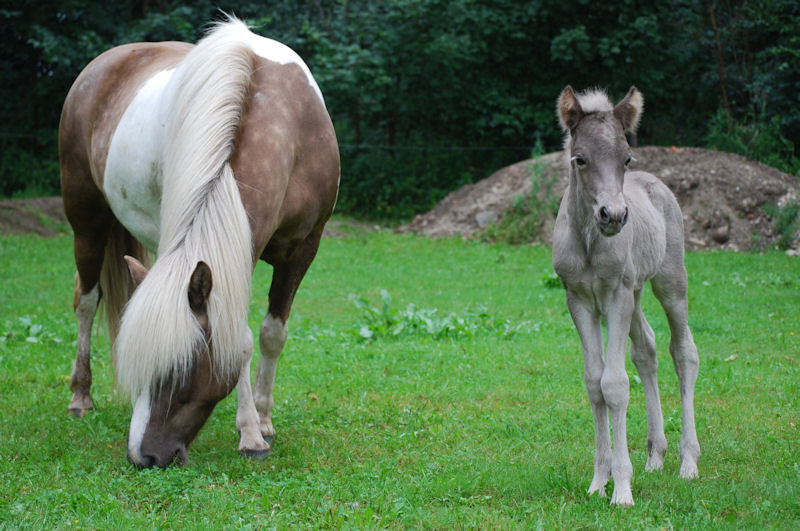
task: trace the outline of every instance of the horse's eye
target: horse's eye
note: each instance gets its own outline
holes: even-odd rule
[[[581,156],[577,155],[573,157],[573,159],[578,167],[581,168],[585,167],[587,165],[587,161]]]
[[[631,162],[632,161],[632,157],[630,156],[628,156],[625,161],[625,166],[627,167]]]

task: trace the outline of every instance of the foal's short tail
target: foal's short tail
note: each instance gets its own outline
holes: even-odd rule
[[[136,287],[124,258],[127,255],[134,257],[149,268],[151,264],[150,254],[139,241],[134,238],[119,222],[115,222],[110,232],[105,249],[105,253],[99,282],[102,295],[101,301],[104,306],[111,344],[113,345],[118,334],[121,316],[125,306]]]

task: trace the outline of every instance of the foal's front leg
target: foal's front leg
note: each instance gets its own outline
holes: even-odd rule
[[[613,432],[612,472],[614,487],[611,503],[623,506],[633,506],[631,486],[633,470],[628,451],[626,429],[626,417],[629,398],[629,381],[625,368],[625,360],[633,306],[633,291],[620,285],[617,289],[606,315],[608,343],[606,363],[601,382],[602,393],[610,413]]]
[[[600,496],[605,496],[605,487],[610,477],[612,458],[607,406],[601,388],[601,380],[604,370],[602,331],[599,317],[594,311],[583,304],[575,294],[567,290],[567,302],[569,310],[581,340],[584,357],[584,375],[587,392],[594,418],[595,438],[594,475],[587,493],[598,492]]]

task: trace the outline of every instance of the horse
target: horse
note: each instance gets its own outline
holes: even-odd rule
[[[238,401],[236,417],[240,455],[261,458],[269,453],[275,432],[272,420],[275,368],[288,334],[287,322],[296,291],[317,252],[324,227],[333,210],[338,192],[340,162],[337,140],[323,97],[307,65],[288,46],[253,34],[244,22],[232,17],[214,25],[196,45],[179,42],[135,43],[114,47],[92,60],[76,79],[66,97],[59,125],[59,153],[64,210],[74,233],[74,253],[77,270],[74,303],[78,326],[77,354],[71,375],[69,412],[79,418],[92,408],[90,353],[92,325],[101,299],[105,305],[117,383],[133,402],[126,457],[135,467],[185,465],[189,446],[218,403],[236,387]],[[260,358],[255,386],[251,390],[250,365],[255,343],[247,322],[253,269],[259,259],[273,265],[267,312],[259,330]]]
[[[647,280],[666,314],[671,334],[669,348],[679,380],[682,408],[681,462],[680,475],[684,478],[697,478],[700,450],[694,423],[694,391],[700,359],[688,324],[687,275],[684,260],[683,222],[680,207],[668,187],[650,173],[626,170],[633,157],[624,132],[635,132],[643,110],[643,95],[634,86],[614,107],[603,90],[591,90],[578,94],[568,85],[557,98],[557,116],[564,134],[564,150],[569,180],[559,208],[553,236],[553,265],[566,291],[566,302],[583,347],[585,383],[594,418],[595,432],[594,476],[588,492],[604,496],[610,474],[615,482],[611,503],[620,506],[634,505],[631,487],[633,471],[627,447],[626,420],[630,384],[625,368],[627,337],[631,339],[630,355],[640,376],[645,395],[648,427],[646,471],[662,469],[667,446],[657,383],[657,361],[655,336],[641,309],[642,289]],[[604,360],[602,321],[607,327],[607,346]],[[609,411],[613,432],[613,453],[609,429]]]

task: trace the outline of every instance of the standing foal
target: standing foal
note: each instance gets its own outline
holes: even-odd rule
[[[604,92],[590,91],[576,95],[568,85],[558,99],[557,112],[565,137],[565,151],[570,179],[559,209],[553,237],[553,266],[565,286],[568,307],[581,340],[584,354],[585,380],[594,417],[596,442],[593,479],[588,492],[603,495],[610,475],[615,482],[611,504],[633,506],[631,483],[633,473],[627,446],[626,414],[629,398],[629,382],[624,365],[628,336],[631,340],[631,357],[639,373],[645,393],[648,424],[648,471],[662,468],[667,446],[657,384],[657,359],[654,333],[641,311],[642,288],[648,279],[667,316],[671,333],[670,350],[679,379],[682,405],[681,477],[698,477],[697,462],[700,452],[694,424],[693,394],[700,360],[688,325],[687,276],[684,264],[683,222],[679,205],[668,188],[650,173],[626,170],[632,156],[623,132],[635,130],[643,109],[643,97],[635,87],[614,107]],[[608,343],[605,358],[601,320],[606,322]],[[612,448],[608,418],[610,412],[614,439]]]

